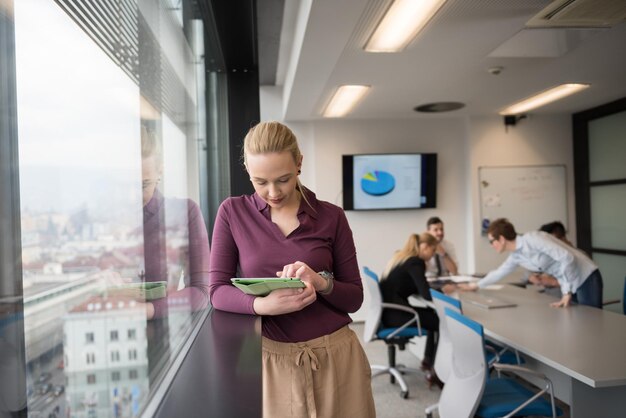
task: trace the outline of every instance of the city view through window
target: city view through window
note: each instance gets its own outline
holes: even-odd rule
[[[15,28],[22,265],[23,273],[25,354],[28,415],[34,417],[137,417],[192,329],[195,312],[207,305],[204,250],[208,258],[208,242],[204,222],[197,204],[197,148],[194,107],[178,113],[154,99],[154,90],[163,93],[164,72],[183,88],[184,102],[197,106],[193,48],[187,44],[168,49],[159,45],[184,41],[181,8],[166,8],[163,2],[148,2],[152,17],[147,19],[139,6],[131,1],[117,1],[135,21],[135,33],[128,34],[131,43],[136,42],[144,57],[158,57],[159,66],[143,65],[136,50],[131,58],[139,83],[106,53],[57,3],[43,0],[15,1]],[[153,141],[153,154],[146,154],[147,137]],[[167,38],[173,29],[178,31],[174,39]],[[141,42],[150,38],[158,43]]]

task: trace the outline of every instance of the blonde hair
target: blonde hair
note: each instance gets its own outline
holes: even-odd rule
[[[269,121],[267,122],[260,122],[249,130],[245,137],[242,152],[242,157],[244,164],[247,168],[247,155],[251,154],[255,155],[259,154],[288,152],[291,154],[296,165],[300,164],[302,160],[302,155],[298,145],[296,137],[292,131],[285,125],[275,121]],[[298,177],[297,179],[296,188],[300,193],[307,204],[311,206],[304,192],[304,188]]]
[[[141,126],[141,155],[142,159],[148,158],[154,156],[158,162],[162,162],[162,151],[160,142],[154,132],[149,130],[145,126]]]
[[[407,240],[403,248],[397,251],[392,257],[388,263],[381,279],[385,279],[392,270],[399,265],[400,265],[412,257],[419,257],[420,253],[420,244],[423,243],[430,247],[436,247],[438,243],[437,239],[429,233],[425,232],[418,234],[411,234]]]

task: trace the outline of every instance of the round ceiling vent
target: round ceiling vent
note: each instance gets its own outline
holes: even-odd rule
[[[445,112],[457,110],[465,107],[465,103],[455,102],[437,102],[433,103],[430,103],[418,106],[413,109],[417,112],[433,113]]]

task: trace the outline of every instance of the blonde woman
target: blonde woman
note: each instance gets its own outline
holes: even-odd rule
[[[262,316],[263,413],[264,417],[374,417],[375,413],[371,387],[371,372],[367,358],[355,334],[348,326],[351,321],[348,313],[355,312],[362,304],[363,292],[352,234],[343,210],[329,203],[318,200],[314,193],[302,186],[299,180],[303,158],[294,135],[288,127],[277,122],[266,122],[254,126],[245,137],[243,150],[244,164],[255,190],[253,195],[228,198],[220,207],[214,228],[210,266],[210,297],[214,308],[232,312]],[[305,289],[278,289],[263,298],[248,295],[231,285],[230,278],[236,277],[238,271],[240,277],[299,277],[305,284]]]
[[[209,256],[210,250],[207,231],[201,211],[198,205],[190,199],[167,198],[163,196],[158,186],[163,174],[163,157],[159,142],[154,132],[142,127],[141,134],[143,221],[145,269],[142,280],[147,282],[166,281],[172,282],[168,272],[168,254],[178,254],[181,261],[181,275],[185,284],[184,289],[178,290],[174,287],[168,290],[168,297],[146,302],[145,306],[148,319],[167,316],[170,303],[180,308],[182,303],[193,311],[204,309],[208,306]],[[167,232],[182,238],[186,238],[186,243],[177,245],[167,241]]]
[[[408,298],[412,295],[419,295],[428,301],[432,300],[428,284],[425,276],[426,268],[426,262],[432,258],[436,251],[438,243],[437,239],[431,234],[425,232],[421,234],[411,234],[403,248],[395,253],[388,263],[380,283],[381,294],[384,302],[393,303],[409,306]],[[426,371],[426,375],[429,385],[440,383],[435,374],[433,368],[436,351],[436,341],[439,324],[439,320],[435,310],[428,308],[414,308],[418,314],[422,328],[428,330],[427,340],[422,363],[422,368]],[[397,327],[402,325],[412,318],[410,314],[394,310],[384,310],[382,318],[383,324],[387,327]]]

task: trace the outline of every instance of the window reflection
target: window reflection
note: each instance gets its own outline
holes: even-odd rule
[[[65,336],[68,342],[64,348],[65,355],[73,361],[65,365],[64,373],[67,380],[68,394],[68,404],[73,416],[108,416],[112,405],[117,408],[120,416],[133,416],[133,405],[139,406],[144,403],[149,392],[147,344],[145,311],[132,300],[122,302],[112,303],[109,298],[94,296],[74,308],[66,315],[63,327]],[[91,334],[94,343],[87,343],[83,336]],[[130,330],[135,331],[134,338],[123,338],[129,335]],[[86,362],[81,360],[86,354]],[[119,338],[110,339],[114,335]]]
[[[208,303],[208,240],[204,220],[197,202],[199,183],[195,109],[203,98],[197,97],[193,69],[197,62],[183,36],[181,0],[173,10],[164,2],[141,2],[126,8],[124,13],[134,13],[137,30],[126,55],[118,59],[81,26],[56,3],[45,0],[15,1],[16,61],[21,227],[28,410],[29,416],[116,417],[137,417],[187,338],[197,315]],[[163,18],[170,12],[175,19]]]

